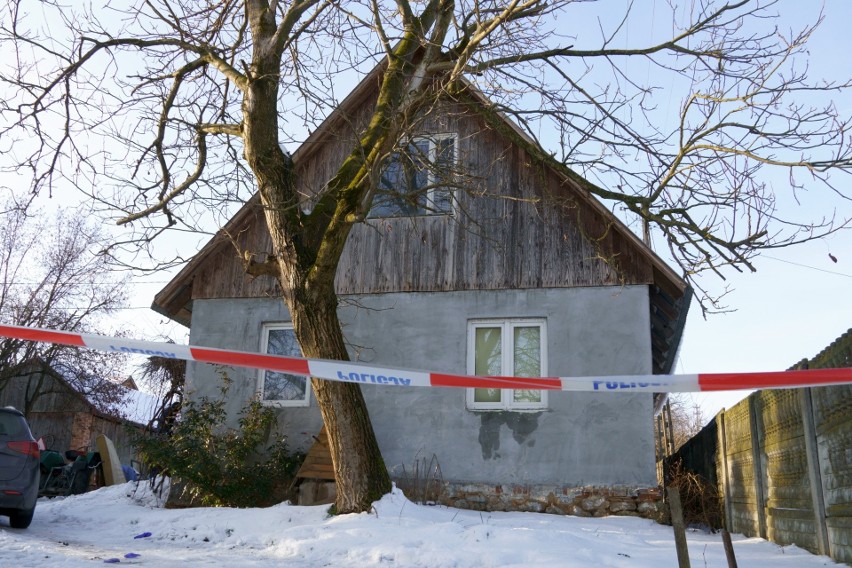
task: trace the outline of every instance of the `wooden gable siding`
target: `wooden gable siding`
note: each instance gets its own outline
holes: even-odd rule
[[[280,297],[280,289],[274,278],[266,276],[253,278],[245,274],[242,259],[246,252],[257,255],[259,260],[272,251],[271,237],[268,233],[262,205],[257,195],[237,214],[243,216],[243,222],[227,235],[216,235],[221,243],[195,273],[192,283],[191,299],[262,297]],[[306,202],[321,190],[354,146],[359,128],[366,124],[375,98],[375,91],[366,91],[355,113],[348,114],[339,112],[333,117],[331,125],[323,130],[323,134],[319,139],[302,146],[297,153],[297,172],[300,190]]]
[[[90,404],[66,383],[56,378],[50,373],[24,369],[21,373],[4,378],[3,387],[0,391],[0,406],[13,406],[23,412],[27,412],[27,400],[35,399],[29,411],[34,412],[49,412],[59,410],[67,412],[89,412]]]
[[[446,104],[423,122],[423,132],[456,134],[458,169],[471,175],[465,190],[456,190],[460,210],[455,216],[438,215],[368,220],[352,228],[338,271],[335,285],[340,294],[591,286],[652,283],[652,265],[603,215],[575,196],[578,190],[552,169],[534,161],[523,149],[492,129],[462,103]],[[255,201],[243,230],[232,236],[238,247],[229,244],[219,248],[195,275],[192,298],[261,297],[280,295],[275,281],[268,277],[252,279],[244,274],[238,249],[262,255],[272,250],[260,205]],[[351,148],[357,126],[368,115],[359,113],[342,121],[322,142],[298,161],[300,181],[306,196],[318,191],[333,174],[337,165]]]
[[[207,261],[201,265],[192,282],[192,298],[220,298],[280,296],[280,290],[276,281],[270,277],[252,278],[246,274],[242,261],[242,252],[260,254],[271,252],[271,239],[266,228],[263,209],[255,198],[249,205],[251,209],[247,218],[247,223],[236,232],[222,238],[223,242]]]

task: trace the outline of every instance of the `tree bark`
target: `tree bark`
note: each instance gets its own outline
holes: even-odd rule
[[[330,450],[337,484],[337,496],[335,507],[337,513],[348,513],[369,510],[372,502],[391,490],[390,478],[381,455],[360,386],[356,384],[322,380],[313,378],[312,384],[329,437]],[[337,298],[331,289],[320,297],[308,299],[304,298],[298,299],[289,306],[299,341],[305,356],[349,360],[337,314]]]
[[[334,270],[318,268],[316,263],[323,247],[328,245],[328,233],[318,240],[307,231],[308,218],[300,211],[292,160],[279,148],[277,127],[278,58],[257,58],[252,65],[252,78],[243,100],[245,156],[256,178],[274,253],[266,262],[277,266],[277,276],[303,355],[307,357],[341,360],[349,360],[337,313],[337,298],[334,286]],[[373,501],[391,490],[390,479],[380,452],[359,385],[312,379],[312,384],[328,434],[337,487],[336,513],[368,511]],[[349,229],[345,226],[331,232],[331,239],[345,241]]]
[[[304,357],[349,360],[337,313],[337,298],[334,286],[337,265],[353,223],[364,213],[362,201],[369,192],[369,174],[396,140],[407,118],[415,115],[432,80],[426,68],[441,51],[424,45],[422,34],[438,20],[434,45],[441,45],[452,13],[452,3],[431,0],[422,17],[407,22],[405,36],[391,53],[372,117],[355,148],[340,166],[311,213],[301,212],[293,162],[278,145],[278,84],[281,59],[280,46],[274,40],[273,16],[256,5],[248,11],[255,43],[252,62],[247,72],[243,95],[241,132],[245,146],[244,155],[256,178],[274,253],[266,262],[265,270],[277,269],[277,277]],[[368,511],[373,501],[391,489],[390,479],[382,458],[359,385],[311,379],[328,434],[337,487],[337,513]]]

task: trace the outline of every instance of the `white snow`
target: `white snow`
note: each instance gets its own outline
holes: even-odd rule
[[[153,419],[159,407],[161,401],[158,397],[152,394],[132,389],[126,389],[124,396],[123,406],[121,410],[125,418],[137,424],[145,426]]]
[[[430,568],[523,567],[608,567],[653,568],[677,566],[672,528],[639,518],[621,517],[590,519],[531,513],[482,513],[435,506],[417,506],[396,490],[375,503],[373,512],[329,517],[326,506],[301,507],[284,504],[264,509],[203,508],[172,510],[160,508],[145,482],[104,488],[80,496],[39,500],[32,525],[26,530],[10,529],[6,517],[0,517],[0,567],[67,567],[108,565],[104,561],[117,558],[118,565],[137,564],[153,567],[198,566],[257,567],[263,566],[334,567],[426,567]],[[732,535],[739,565],[754,568],[804,568],[836,564],[826,557],[815,556],[794,546],[782,547],[761,539]],[[690,530],[688,540],[692,567],[727,567],[720,535]]]

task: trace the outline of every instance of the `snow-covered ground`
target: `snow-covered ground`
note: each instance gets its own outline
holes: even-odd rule
[[[6,517],[0,517],[0,567],[56,567],[137,564],[153,567],[194,566],[251,567],[267,566],[322,567],[460,567],[610,567],[653,568],[677,566],[672,529],[646,520],[624,517],[592,519],[528,513],[485,513],[415,505],[397,491],[377,502],[372,513],[328,517],[326,506],[300,507],[283,504],[265,509],[204,508],[168,510],[156,507],[156,499],[140,485],[138,489],[131,483],[64,499],[40,500],[32,525],[26,530],[10,529]],[[738,565],[751,568],[801,568],[835,565],[830,559],[810,554],[793,546],[782,547],[760,539],[733,535]],[[688,535],[691,565],[697,567],[727,567],[720,536],[692,530]]]

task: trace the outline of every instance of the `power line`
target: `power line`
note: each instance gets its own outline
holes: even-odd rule
[[[848,274],[824,269],[791,261],[770,256],[766,255],[761,255],[762,257],[788,264],[800,267],[822,272],[829,274],[835,275],[848,278],[852,278],[852,274]]]

